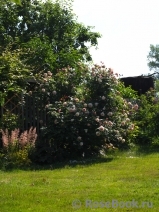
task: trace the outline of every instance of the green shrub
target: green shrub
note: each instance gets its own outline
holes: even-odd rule
[[[20,127],[20,125],[18,115],[17,115],[13,113],[8,112],[10,111],[6,111],[3,115],[1,119],[0,120],[0,129],[8,129],[9,133],[10,132],[16,128]]]
[[[139,108],[138,112],[135,117],[135,121],[138,127],[138,135],[136,139],[136,143],[144,145],[149,145],[151,146],[154,142],[154,140],[156,144],[156,139],[158,138],[159,134],[159,103],[155,96],[155,91],[151,89],[151,90],[146,93],[145,95],[141,95],[139,99]]]

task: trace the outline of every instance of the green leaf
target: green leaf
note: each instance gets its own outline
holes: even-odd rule
[[[19,0],[10,0],[13,2],[17,4],[21,5],[21,1]]]

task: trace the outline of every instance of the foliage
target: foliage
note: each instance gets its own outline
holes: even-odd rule
[[[31,161],[29,158],[31,154],[35,147],[35,143],[37,138],[36,129],[36,128],[31,127],[28,131],[24,131],[24,132],[20,134],[20,130],[18,129],[12,130],[10,135],[7,128],[5,131],[1,130],[2,136],[2,142],[3,146],[2,148],[1,155],[2,167],[5,168],[21,167],[30,165]]]
[[[119,85],[119,91],[124,99],[128,99],[132,101],[133,100],[134,101],[138,99],[138,96],[137,91],[134,90],[130,87],[132,86],[125,87],[123,82],[122,81]]]
[[[156,79],[155,82],[155,91],[158,92],[159,92],[159,79]]]
[[[136,139],[136,142],[140,144],[148,144],[151,146],[154,140],[156,141],[159,134],[158,128],[159,126],[159,104],[158,100],[155,96],[155,90],[152,89],[145,94],[147,95],[141,95],[140,99],[139,100],[139,108],[138,113],[137,113],[135,118],[137,126],[139,127],[139,131],[138,135]]]
[[[0,56],[0,80],[1,78],[0,90],[2,94],[2,97],[4,94],[5,98],[7,96],[9,92],[13,92],[20,93],[26,90],[28,84],[27,80],[33,77],[33,74],[29,68],[29,66],[26,66],[21,58],[22,52],[20,49],[12,50],[11,49],[14,44],[10,44],[3,52]]]
[[[87,27],[82,24],[78,23],[76,17],[73,13],[71,7],[71,1],[58,1],[52,2],[50,1],[22,0],[20,5],[18,5],[6,0],[7,1],[1,1],[0,8],[0,14],[1,18],[0,23],[0,77],[2,81],[0,88],[1,106],[10,92],[21,93],[31,95],[34,93],[36,94],[35,101],[39,98],[43,99],[44,103],[49,99],[52,93],[49,91],[58,92],[58,95],[53,94],[55,97],[52,101],[65,95],[73,95],[74,91],[73,90],[74,84],[67,84],[63,89],[61,85],[66,84],[66,77],[62,75],[63,67],[72,66],[72,77],[74,74],[74,67],[77,71],[78,62],[82,61],[84,62],[91,61],[91,56],[89,52],[89,46],[97,46],[97,40],[101,34],[91,31],[92,27]],[[12,130],[17,123],[13,116],[8,121],[6,120],[7,114],[3,114],[1,124],[10,128],[7,130]],[[72,78],[75,83],[81,82],[80,69],[77,75]],[[31,87],[29,81],[31,78],[35,83],[35,89]],[[40,85],[40,89],[36,89],[36,85]]]
[[[0,91],[0,106],[2,106],[4,104],[6,95],[4,95],[6,94]]]
[[[89,26],[87,27],[82,24],[78,23],[76,16],[73,14],[71,6],[71,1],[62,2],[58,1],[52,2],[48,0],[44,2],[36,0],[22,0],[21,2],[22,6],[10,3],[9,1],[3,2],[0,6],[1,25],[0,32],[0,45],[5,47],[11,42],[17,42],[13,48],[16,49],[19,45],[24,48],[26,63],[34,67],[39,66],[35,69],[48,71],[54,67],[55,70],[60,67],[64,67],[75,64],[79,61],[89,61],[92,59],[89,50],[89,46],[97,46],[97,40],[101,34],[91,31],[92,27]]]
[[[13,130],[19,125],[20,128],[20,125],[18,115],[13,114],[15,113],[10,113],[8,110],[7,112],[3,114],[2,118],[0,120],[0,129],[8,129],[9,133],[10,132]]]
[[[22,0],[20,5],[12,3],[9,0],[1,1],[0,10],[0,76],[1,80],[0,91],[0,105],[4,103],[5,99],[11,92],[22,93],[31,97],[37,105],[42,102],[39,110],[47,111],[48,122],[41,130],[44,137],[36,143],[37,150],[33,157],[36,162],[51,163],[57,160],[62,160],[67,158],[88,157],[98,155],[110,149],[120,148],[124,148],[136,140],[137,143],[153,143],[156,145],[158,138],[158,103],[154,104],[155,99],[151,91],[145,96],[138,97],[136,92],[131,89],[131,87],[126,88],[123,83],[119,80],[117,74],[114,74],[112,69],[107,69],[104,64],[91,66],[90,62],[92,59],[89,50],[91,46],[97,46],[100,34],[96,32],[92,32],[92,27],[78,23],[76,16],[73,14],[72,9],[71,1],[54,1]],[[19,121],[13,113],[10,118],[7,112],[0,121],[2,125],[10,131],[19,126]],[[158,68],[158,46],[151,45],[151,50],[148,57],[150,68]],[[14,158],[25,157],[26,153],[20,148],[16,153]],[[35,81],[32,87],[29,80]]]
[[[21,5],[15,4],[8,0],[4,1],[0,0],[0,77],[1,81],[0,88],[0,105],[2,106],[5,102],[10,92],[21,93],[25,94],[27,92],[34,90],[29,83],[30,79],[37,83],[41,80],[42,75],[47,72],[55,74],[62,68],[69,65],[72,67],[76,67],[78,62],[81,61],[86,62],[91,60],[91,56],[89,52],[89,46],[97,46],[97,40],[100,36],[100,34],[92,31],[92,27],[87,27],[82,24],[78,23],[76,16],[73,14],[71,6],[71,1],[44,1],[46,2],[35,0],[22,0]]]
[[[159,45],[153,46],[155,45],[150,45],[150,51],[148,57],[148,62],[149,60],[148,65],[151,71],[152,70],[154,69],[156,73],[158,73],[159,63]]]
[[[19,0],[9,0],[17,4],[21,5],[21,1]]]
[[[111,69],[107,69],[104,65],[96,65],[91,68],[85,65],[80,64],[77,69],[68,67],[60,70],[58,72],[54,77],[55,81],[47,81],[47,73],[45,73],[45,78],[47,82],[40,86],[41,94],[46,99],[42,102],[46,102],[46,108],[49,118],[47,125],[42,127],[43,137],[42,142],[38,144],[38,160],[41,162],[50,162],[57,160],[62,160],[67,158],[88,157],[100,154],[100,152],[111,148],[127,146],[134,138],[137,132],[136,127],[130,120],[136,112],[138,106],[126,101],[119,92],[122,91],[120,83],[116,76]],[[51,83],[53,89],[49,87]]]

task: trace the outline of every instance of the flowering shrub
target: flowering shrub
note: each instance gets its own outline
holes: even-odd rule
[[[52,87],[54,87],[52,92],[48,86],[45,90],[47,90],[46,95],[50,94],[46,107],[45,107],[49,116],[49,121],[47,125],[42,128],[43,136],[44,139],[41,143],[41,147],[45,152],[45,156],[50,154],[49,161],[60,159],[96,155],[102,150],[105,150],[109,148],[119,148],[130,143],[136,134],[136,127],[131,120],[138,109],[138,105],[127,101],[123,97],[121,93],[121,83],[118,79],[116,74],[114,74],[112,69],[108,69],[103,65],[96,65],[91,68],[83,66],[76,70],[70,68],[60,71],[55,75]],[[44,161],[48,159],[46,156]]]
[[[1,164],[3,168],[6,168],[26,166],[30,164],[31,162],[31,160],[29,158],[30,154],[34,148],[35,146],[36,138],[37,140],[36,128],[31,127],[29,130],[30,131],[24,131],[24,132],[20,134],[20,130],[18,129],[12,130],[10,135],[7,129],[5,131],[1,130],[2,136],[2,142],[3,148],[2,146],[1,161],[2,161]]]

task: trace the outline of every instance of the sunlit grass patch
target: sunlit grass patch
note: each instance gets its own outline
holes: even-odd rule
[[[32,211],[36,212],[65,211],[79,211],[137,211],[159,211],[159,168],[158,164],[159,158],[159,154],[157,153],[146,155],[131,156],[130,154],[126,152],[122,154],[117,154],[113,157],[112,155],[102,159],[85,161],[85,164],[79,162],[72,164],[68,163],[63,165],[44,170],[37,169],[24,171],[25,170],[18,170],[5,172],[3,171],[0,172],[0,211],[5,212],[23,212]],[[125,202],[134,200],[141,204],[144,201],[148,201],[153,203],[153,208],[149,208],[147,207],[138,209],[134,208],[103,208],[99,207],[95,208],[86,207],[86,200],[90,200],[93,202],[105,202],[115,200]],[[75,200],[79,200],[81,204],[79,209],[73,207],[71,203]]]

